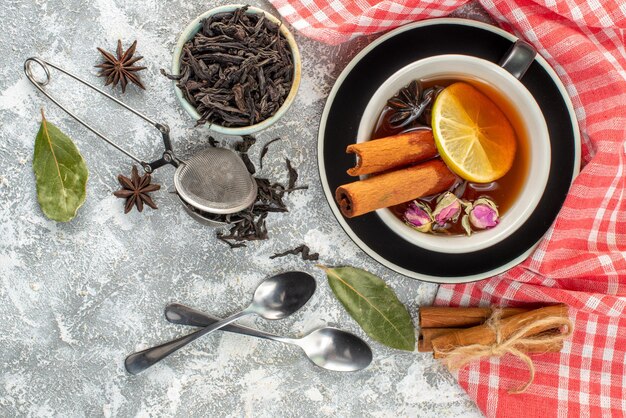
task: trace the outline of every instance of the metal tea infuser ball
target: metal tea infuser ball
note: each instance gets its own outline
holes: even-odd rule
[[[146,173],[151,173],[158,168],[168,164],[177,167],[174,176],[174,187],[186,210],[194,209],[195,214],[204,219],[205,223],[220,224],[204,217],[197,212],[211,214],[230,214],[238,212],[248,207],[255,201],[257,194],[257,184],[241,159],[233,150],[211,147],[198,151],[185,161],[176,157],[173,151],[168,126],[154,121],[108,94],[73,74],[55,65],[34,56],[25,61],[24,70],[29,80],[48,98],[77,121],[99,137],[141,165]],[[158,129],[161,134],[165,149],[160,159],[150,162],[145,162],[122,148],[67,109],[43,89],[50,81],[50,72],[48,67],[52,67],[94,90],[143,119]],[[42,81],[36,79],[32,67],[34,62],[43,68],[46,78]]]

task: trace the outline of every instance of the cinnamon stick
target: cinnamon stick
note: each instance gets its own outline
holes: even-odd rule
[[[378,209],[392,206],[418,198],[442,192],[451,187],[456,178],[441,159],[435,159],[430,161],[410,167],[373,176],[366,179],[340,186],[336,189],[335,198],[344,216],[350,218],[364,214]]]
[[[419,312],[419,318],[420,328],[465,328],[482,324],[492,315],[492,309],[487,307],[441,307],[431,306],[429,307],[420,307]],[[527,308],[501,308],[501,318],[511,317],[510,316],[529,311]]]
[[[487,345],[492,345],[495,341],[496,337],[494,332],[488,325],[484,324],[475,327],[459,330],[444,334],[432,339],[432,346],[435,353],[448,351],[460,346],[465,346],[474,344]],[[560,303],[559,305],[549,306],[525,312],[500,320],[500,332],[503,339],[507,338],[517,330],[533,323],[538,320],[553,317],[568,318],[568,306]],[[524,336],[534,335],[551,331],[554,328],[545,328],[541,326],[531,327]]]
[[[453,332],[461,330],[463,328],[419,328],[418,345],[418,352],[433,352],[432,340],[440,336]]]
[[[462,330],[461,328],[420,328],[420,332],[418,340],[418,352],[433,352],[432,340],[443,335]],[[550,342],[529,347],[517,346],[516,348],[528,354],[536,353],[559,352],[563,346],[563,341],[556,342]],[[434,358],[439,358],[443,357],[441,353],[435,352],[434,354]],[[546,331],[549,333],[555,331]]]
[[[355,167],[348,169],[347,173],[352,176],[357,176],[381,172],[400,167],[432,158],[437,154],[437,150],[431,130],[418,130],[392,136],[350,145],[346,148],[346,153],[353,153],[356,157]]]

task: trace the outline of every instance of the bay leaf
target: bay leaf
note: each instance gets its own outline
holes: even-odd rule
[[[372,339],[393,348],[409,351],[415,350],[415,328],[406,307],[401,303],[392,289],[379,277],[365,270],[348,266],[333,268],[321,266],[325,271],[332,291],[350,315]]]
[[[61,222],[67,222],[74,218],[79,208],[84,202],[86,198],[86,185],[88,177],[88,171],[84,160],[78,149],[69,137],[51,123],[46,120],[42,109],[42,121],[35,141],[33,161],[33,168],[35,175],[38,201],[43,213],[50,219]]]

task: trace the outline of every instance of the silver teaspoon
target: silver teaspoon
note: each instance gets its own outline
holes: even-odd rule
[[[244,316],[255,314],[270,320],[281,319],[297,311],[308,301],[315,291],[316,287],[315,279],[309,274],[302,272],[287,272],[278,274],[263,281],[256,289],[252,302],[247,308],[240,312],[221,320],[190,334],[157,346],[146,349],[129,355],[125,361],[126,370],[132,374],[138,374],[183,347],[195,340],[227,325]]]
[[[357,371],[365,368],[371,363],[373,356],[372,352],[367,343],[360,338],[348,332],[338,329],[329,327],[319,328],[300,338],[290,338],[282,337],[240,325],[226,325],[222,330],[296,345],[300,347],[314,364],[325,369],[336,371]],[[184,305],[176,303],[172,303],[165,308],[165,317],[169,322],[177,324],[204,327],[212,325],[221,319]]]

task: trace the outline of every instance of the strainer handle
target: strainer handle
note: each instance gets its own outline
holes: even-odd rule
[[[172,146],[169,134],[169,126],[156,122],[112,96],[70,72],[61,68],[38,57],[30,57],[25,60],[24,65],[24,71],[27,77],[35,86],[39,90],[49,99],[64,111],[81,124],[96,135],[115,148],[141,165],[146,172],[150,173],[155,169],[167,164],[178,165],[178,161],[172,151]],[[148,163],[140,159],[112,141],[97,130],[88,124],[50,95],[44,88],[51,80],[49,66],[65,74],[92,89],[111,100],[120,106],[130,111],[155,127],[161,132],[162,137],[165,148],[162,158],[152,162]],[[32,64],[37,63],[43,69],[46,78],[42,81],[37,79],[33,73]]]

